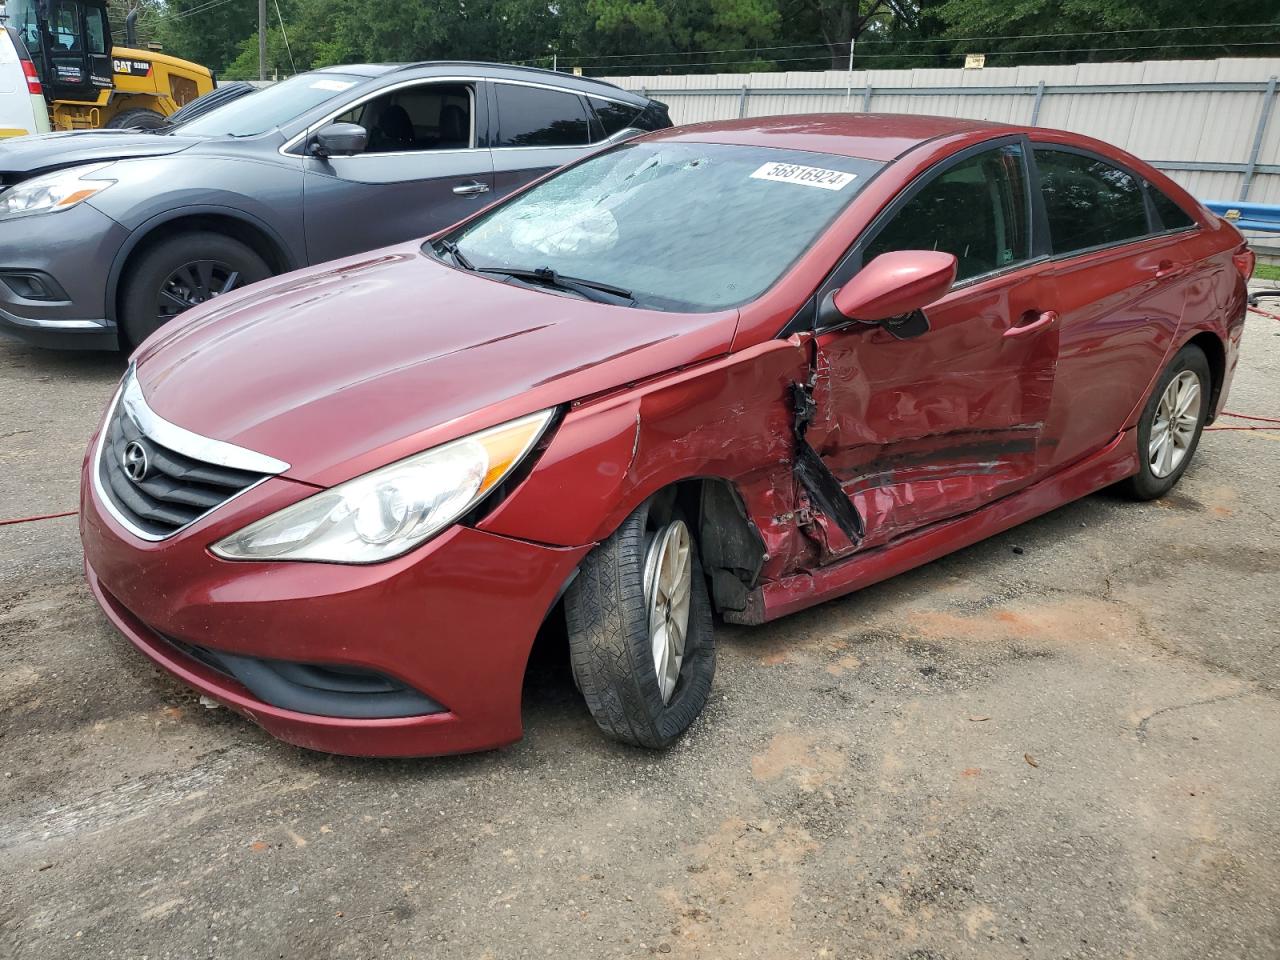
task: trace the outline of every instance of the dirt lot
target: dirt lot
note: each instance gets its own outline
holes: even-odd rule
[[[688,737],[666,754],[642,753],[603,742],[551,650],[527,684],[525,741],[504,751],[455,759],[390,762],[333,759],[281,745],[225,710],[212,711],[149,665],[102,620],[83,582],[74,518],[0,528],[0,957],[632,957],[1153,958],[1280,957],[1280,484],[1280,431],[1207,433],[1192,471],[1166,502],[1139,506],[1103,493],[882,586],[761,629],[720,628],[721,664],[713,703]],[[73,509],[82,447],[122,367],[118,358],[46,354],[3,340],[0,349],[0,519]],[[1253,317],[1230,410],[1280,418],[1280,322]]]

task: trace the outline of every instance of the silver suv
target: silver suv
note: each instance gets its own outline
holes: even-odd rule
[[[218,107],[187,122],[154,132],[94,131],[21,138],[0,144],[0,328],[41,346],[109,349],[135,346],[163,323],[197,303],[274,274],[434,233],[545,173],[606,144],[671,124],[665,106],[606,83],[542,70],[470,62],[434,62],[411,65],[345,65],[303,74]]]

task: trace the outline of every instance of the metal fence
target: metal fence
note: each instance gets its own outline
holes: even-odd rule
[[[608,77],[608,81],[669,103],[676,124],[741,117],[820,112],[891,112],[960,116],[1073,130],[1113,143],[1153,163],[1201,199],[1280,203],[1280,118],[1275,118],[1280,58],[1025,66],[1002,68],[795,72],[756,74]]]

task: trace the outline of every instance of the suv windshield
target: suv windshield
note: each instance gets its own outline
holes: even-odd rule
[[[255,136],[285,124],[316,106],[368,80],[362,76],[326,72],[299,75],[233,101],[180,125],[172,131],[184,136],[225,136],[240,137]]]
[[[844,156],[770,148],[678,142],[627,144],[596,156],[549,179],[449,236],[466,261],[478,269],[550,270],[560,275],[625,289],[641,307],[701,311],[724,309],[756,299],[786,271],[882,165]]]

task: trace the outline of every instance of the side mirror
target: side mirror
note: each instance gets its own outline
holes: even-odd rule
[[[363,152],[368,144],[368,132],[364,127],[353,123],[332,123],[323,127],[314,134],[307,149],[313,156],[324,158],[331,156],[353,155]]]
[[[955,281],[958,263],[955,255],[937,251],[908,250],[887,252],[876,257],[868,263],[846,284],[832,295],[831,305],[838,314],[847,319],[873,323],[879,323],[914,314],[947,294]]]

